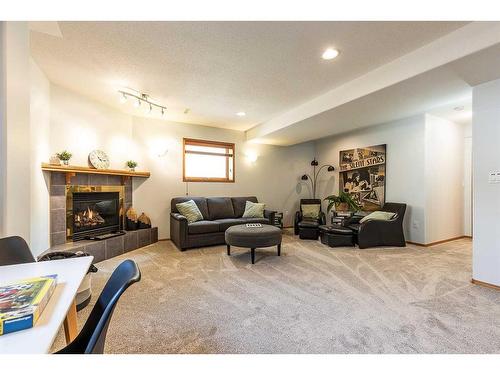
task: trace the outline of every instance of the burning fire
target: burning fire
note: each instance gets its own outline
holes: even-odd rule
[[[77,212],[74,216],[74,222],[76,227],[80,227],[95,226],[100,225],[105,223],[105,221],[99,213],[89,207],[83,211]]]

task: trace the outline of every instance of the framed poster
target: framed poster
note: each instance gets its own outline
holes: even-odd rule
[[[371,146],[363,148],[358,148],[342,151],[340,151],[340,155],[339,192],[345,192],[350,194],[357,203],[361,206],[363,211],[374,211],[380,209],[385,203],[386,152],[386,144],[383,145]]]

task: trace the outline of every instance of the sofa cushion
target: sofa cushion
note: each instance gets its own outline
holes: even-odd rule
[[[234,210],[235,217],[239,218],[243,216],[244,210],[245,212],[246,202],[249,201],[254,203],[258,203],[257,197],[253,196],[250,196],[248,197],[233,197],[231,198]]]
[[[302,215],[304,218],[317,219],[321,210],[321,205],[319,204],[302,204],[301,207]]]
[[[176,206],[177,209],[181,215],[185,216],[188,221],[188,223],[191,223],[203,220],[204,218],[201,213],[196,204],[193,200],[189,200],[189,201],[181,203],[177,203]]]
[[[256,223],[267,224],[269,223],[268,219],[264,218],[232,218],[228,219],[219,219],[214,222],[218,223],[220,227],[220,231],[224,231],[228,229],[230,227],[235,225],[239,225],[249,223]]]
[[[210,220],[222,219],[229,218],[234,218],[235,216],[232,203],[231,198],[225,197],[210,197],[212,198],[207,198],[207,202]]]
[[[242,217],[245,218],[263,218],[264,216],[265,203],[256,203],[249,201],[246,202],[245,211]]]
[[[369,220],[375,220],[388,221],[392,219],[393,219],[396,214],[392,212],[376,211],[375,211],[363,217],[359,222],[359,223],[363,223]]]
[[[227,218],[225,219],[218,219],[214,222],[218,223],[220,230],[220,231],[224,231],[228,229],[230,227],[235,225],[239,225],[245,223],[239,218]]]
[[[318,228],[320,224],[319,221],[320,220],[306,218],[298,223],[299,228]]]
[[[192,200],[195,202],[203,217],[205,219],[209,218],[209,215],[207,203],[207,199],[203,197],[191,197],[187,196],[185,197],[177,197],[172,199],[171,202],[171,212],[178,213],[180,213],[179,212],[176,207],[177,202],[178,203],[182,203],[187,201]]]
[[[203,220],[202,221],[198,221],[193,223],[188,224],[188,233],[191,234],[199,234],[212,233],[219,232],[220,230],[219,223],[213,221]]]

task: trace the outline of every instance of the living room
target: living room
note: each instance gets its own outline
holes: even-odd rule
[[[80,21],[1,21],[1,169],[0,282],[7,302],[12,281],[57,274],[48,302],[28,328],[0,335],[0,353],[210,354],[499,353],[500,259],[496,237],[499,170],[496,152],[498,101],[500,94],[500,22],[464,21],[337,21],[159,21],[92,21],[90,16]],[[133,317],[140,319],[134,328],[126,323]]]

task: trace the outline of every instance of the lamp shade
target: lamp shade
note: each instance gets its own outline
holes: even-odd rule
[[[301,178],[301,180],[305,180],[303,181],[308,180],[308,176],[306,175],[302,175]]]
[[[335,168],[333,166],[329,165],[327,169],[327,171],[331,172],[335,170]]]
[[[312,162],[311,160],[311,166],[318,166],[319,163],[318,162],[315,158]]]

